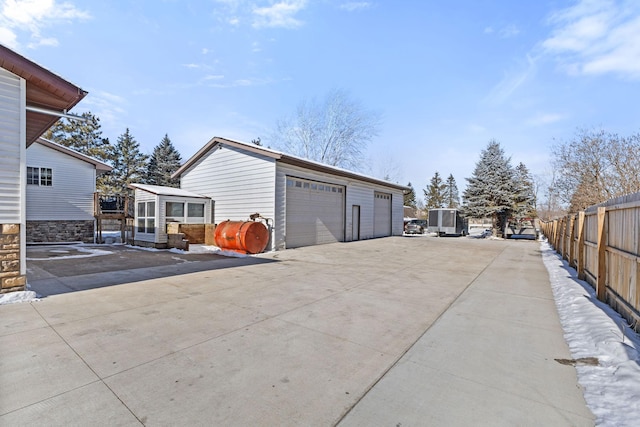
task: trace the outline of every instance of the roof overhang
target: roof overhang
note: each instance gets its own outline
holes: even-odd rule
[[[409,187],[343,169],[298,157],[289,155],[264,147],[219,137],[214,137],[202,148],[193,156],[182,165],[172,176],[173,179],[177,179],[186,171],[210,151],[221,145],[233,147],[243,150],[275,159],[278,162],[312,170],[339,176],[350,179],[362,181],[387,187],[402,191],[408,191]]]
[[[37,143],[62,153],[83,161],[87,162],[95,167],[98,173],[103,173],[111,171],[113,168],[109,165],[96,159],[59,144],[41,137],[37,139]]]
[[[0,67],[26,80],[26,103],[27,107],[26,118],[26,143],[27,147],[35,141],[45,132],[62,116],[86,96],[87,92],[64,79],[0,44]]]

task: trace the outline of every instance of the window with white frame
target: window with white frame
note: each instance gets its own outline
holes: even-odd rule
[[[137,202],[137,232],[151,234],[155,234],[155,201],[150,201],[146,202]]]
[[[52,186],[52,168],[27,167],[27,184],[29,185],[48,186]]]
[[[190,218],[204,218],[205,207],[205,203],[188,203],[188,209],[187,216]]]

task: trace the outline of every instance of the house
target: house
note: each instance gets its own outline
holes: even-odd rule
[[[267,249],[275,250],[335,242],[351,241],[403,234],[403,192],[407,187],[339,168],[326,165],[255,145],[218,137],[214,137],[171,176],[180,179],[180,187],[185,190],[210,197],[214,202],[214,222],[218,223],[225,220],[247,220],[253,214],[258,213],[267,220],[270,226],[270,242]]]
[[[85,97],[86,92],[51,72],[0,44],[0,284],[0,293],[24,290],[26,285],[26,183],[27,179],[26,150],[50,127],[69,110]]]
[[[27,243],[44,242],[72,242],[95,243],[96,219],[94,215],[94,194],[96,190],[96,176],[112,170],[112,167],[100,161],[54,142],[39,137],[26,151],[26,239]]]
[[[173,222],[184,224],[204,224],[212,222],[212,205],[209,197],[190,192],[183,189],[153,185],[132,183],[129,187],[135,190],[135,220],[134,245],[161,248],[166,248],[168,241],[167,225]]]

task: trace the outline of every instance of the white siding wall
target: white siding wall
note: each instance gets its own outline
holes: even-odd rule
[[[404,199],[403,194],[401,190],[392,190],[388,192],[390,192],[392,196],[392,235],[396,236],[400,236],[403,234],[404,226],[404,209],[403,205]]]
[[[214,218],[216,224],[226,220],[247,220],[252,213],[259,213],[266,218],[275,218],[275,160],[268,157],[248,152],[231,147],[224,146],[221,148],[212,150],[184,173],[182,173],[180,188],[199,194],[210,197],[214,204]]]
[[[0,224],[23,224],[24,217],[21,213],[23,202],[21,183],[23,176],[24,159],[23,154],[25,142],[23,129],[25,128],[24,117],[25,93],[23,89],[23,80],[4,69],[0,68]]]
[[[353,240],[352,231],[352,205],[360,205],[360,240],[368,239],[373,237],[374,203],[374,189],[363,184],[359,183],[352,183],[347,189],[347,241]]]
[[[35,142],[27,149],[26,156],[27,160],[26,167],[52,168],[52,186],[26,185],[26,220],[93,220],[93,206],[96,177],[95,166]]]

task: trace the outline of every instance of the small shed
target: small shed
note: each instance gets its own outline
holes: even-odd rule
[[[134,239],[134,245],[161,248],[168,248],[168,235],[167,228],[172,224],[207,224],[212,222],[213,210],[213,201],[208,197],[185,190],[177,188],[144,184],[133,183],[128,186],[135,190]]]

